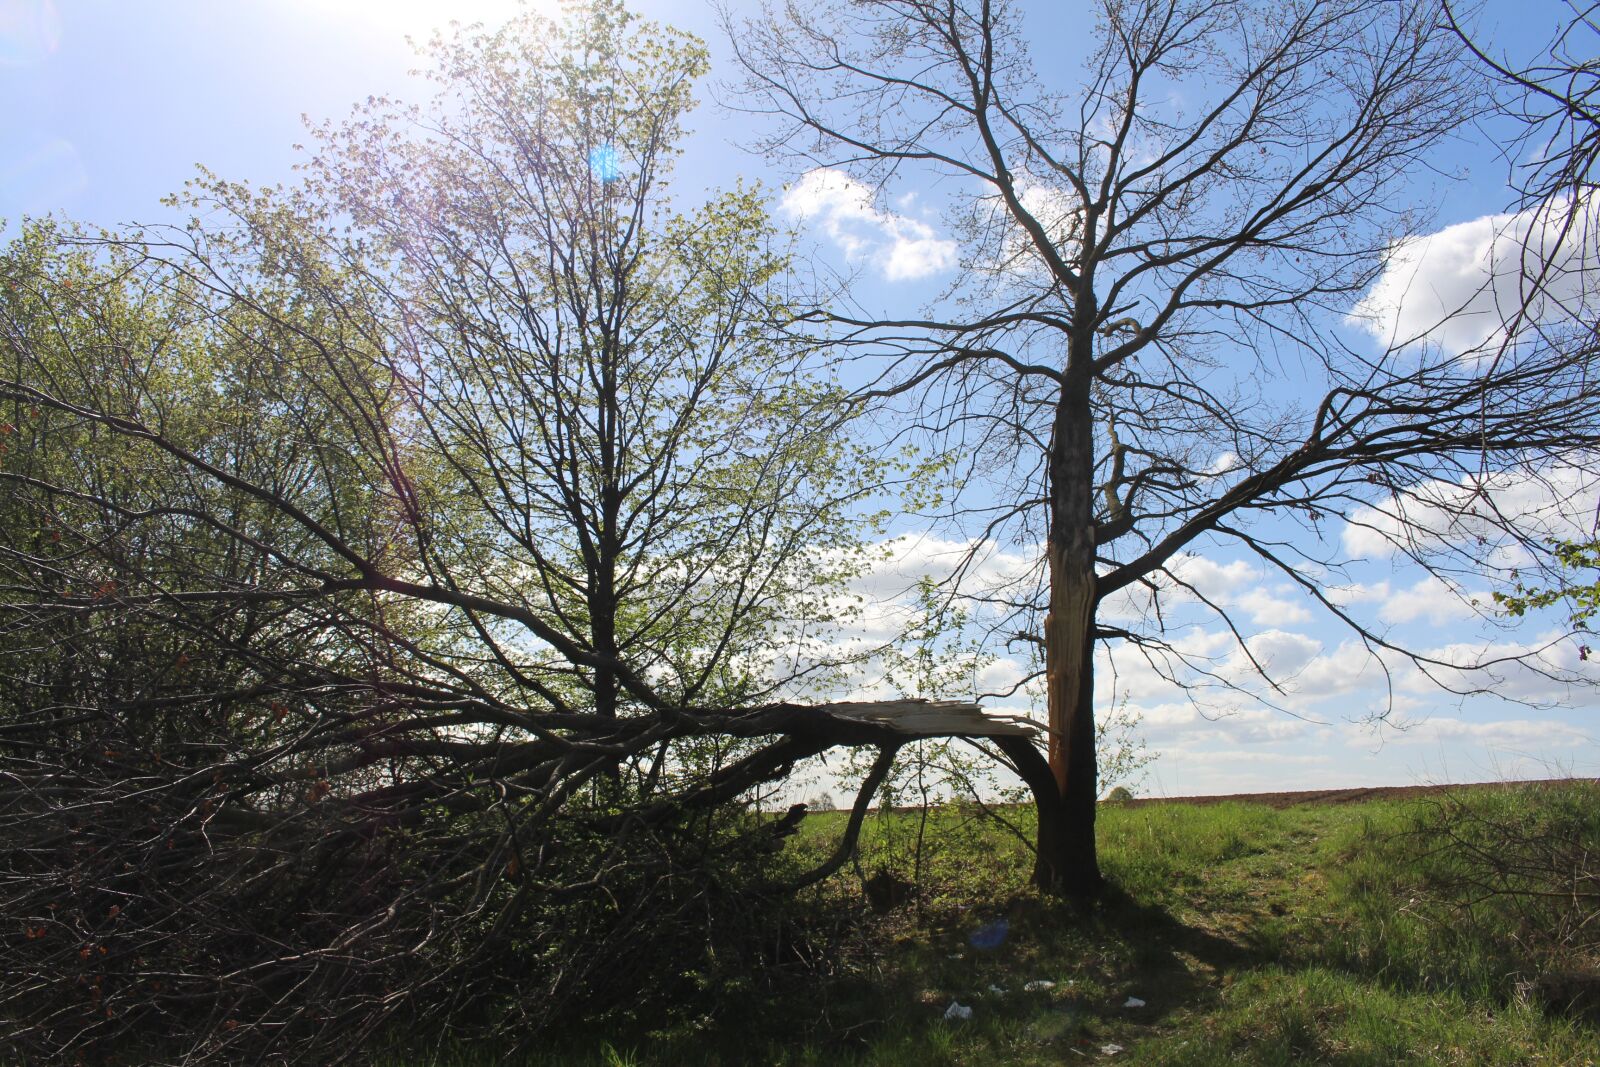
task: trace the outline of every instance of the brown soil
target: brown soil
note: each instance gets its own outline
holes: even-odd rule
[[[1517,782],[1495,782],[1460,784],[1371,787],[1164,798],[1138,798],[1125,802],[1130,806],[1167,803],[1210,804],[1225,802],[1257,803],[1279,808],[1302,804],[1348,804],[1383,798],[1414,797],[1466,790],[1499,789],[1516,787],[1561,785],[1571,781],[1600,781],[1600,779],[1551,779]]]

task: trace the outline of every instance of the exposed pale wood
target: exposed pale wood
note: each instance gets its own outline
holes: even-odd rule
[[[1020,716],[987,713],[980,704],[950,700],[910,699],[906,700],[841,702],[822,705],[821,710],[836,717],[881,725],[910,736],[1018,736],[1031,737],[1040,732],[1040,725]]]

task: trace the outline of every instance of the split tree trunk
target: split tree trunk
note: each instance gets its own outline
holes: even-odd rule
[[[1049,610],[1044,623],[1051,790],[1046,796],[1034,789],[1039,818],[1035,882],[1042,890],[1067,896],[1086,897],[1096,895],[1102,886],[1095,844],[1097,781],[1093,696],[1094,619],[1096,606],[1096,528],[1093,509],[1094,437],[1087,358],[1069,360],[1069,372],[1056,411],[1050,461],[1050,513],[1048,550]]]
[[[1097,773],[1093,711],[1093,628],[1094,598],[1092,562],[1087,575],[1061,560],[1063,553],[1051,545],[1051,609],[1045,621],[1049,740],[1050,795],[1034,797],[1040,810],[1035,882],[1043,890],[1069,896],[1093,896],[1101,887],[1095,840]]]

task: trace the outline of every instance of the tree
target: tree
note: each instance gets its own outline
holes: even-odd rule
[[[1403,336],[1376,345],[1343,319],[1419,221],[1412,184],[1437,148],[1478,111],[1482,95],[1436,5],[1345,0],[1275,4],[1188,0],[1110,0],[1096,5],[1093,43],[1078,88],[1063,88],[1033,62],[1019,6],[1002,0],[877,0],[787,5],[727,28],[747,75],[736,102],[772,123],[762,147],[811,167],[837,167],[870,186],[910,172],[942,180],[964,252],[947,300],[925,313],[883,318],[836,310],[814,319],[832,326],[831,346],[879,361],[863,397],[898,405],[939,444],[970,456],[968,490],[954,514],[986,539],[1042,546],[1034,580],[981,594],[1004,616],[993,632],[1042,647],[1053,781],[1032,782],[1041,814],[1036,882],[1064,893],[1088,896],[1101,886],[1095,853],[1094,658],[1098,642],[1131,644],[1181,684],[1199,669],[1163,631],[1163,597],[1198,597],[1177,566],[1184,553],[1229,542],[1253,553],[1350,626],[1374,655],[1398,654],[1441,676],[1488,663],[1447,663],[1397,645],[1334,598],[1340,547],[1321,535],[1324,519],[1369,524],[1435,573],[1485,567],[1497,538],[1530,544],[1536,533],[1494,506],[1492,489],[1509,477],[1537,479],[1555,461],[1587,466],[1596,441],[1595,389],[1582,360],[1560,350],[1518,348],[1486,361]],[[1104,618],[1110,601],[1136,593],[1145,599],[1148,626],[1117,625]],[[1476,538],[1439,537],[1440,523],[1470,523]],[[1237,627],[1217,608],[1249,660],[1273,683]]]
[[[758,909],[845,863],[872,793],[907,732],[887,711],[801,703],[849,662],[836,641],[843,581],[863,565],[871,502],[898,467],[846,433],[853,408],[783,331],[785,258],[757,192],[736,189],[682,211],[669,204],[671,161],[706,53],[700,43],[598,2],[560,26],[528,14],[497,31],[469,30],[431,45],[440,94],[429,110],[374,98],[346,124],[321,128],[301,186],[258,190],[205,175],[176,203],[193,213],[188,225],[101,237],[34,226],[5,256],[0,401],[11,414],[0,547],[0,671],[28,682],[0,707],[0,894],[29,934],[0,968],[6,1035],[31,1059],[118,1056],[330,1060],[395,1027],[480,1023],[526,1039],[541,1023],[680,992],[697,965],[760,974],[772,947]],[[814,871],[793,871],[771,859],[793,824],[745,817],[739,799],[804,759],[843,743],[880,750],[837,852]],[[1002,742],[1043,764],[1015,729]]]
[[[0,308],[14,378],[49,386],[57,406],[11,396],[0,430],[0,472],[10,489],[0,523],[0,566],[6,567],[5,637],[21,643],[8,649],[4,706],[11,717],[27,717],[50,708],[171,695],[178,675],[202,689],[251,670],[235,657],[246,646],[266,657],[278,616],[248,596],[231,597],[263,582],[259,572],[276,552],[309,556],[289,521],[233,487],[201,484],[174,458],[139,449],[95,420],[74,417],[67,408],[133,413],[189,444],[206,462],[228,462],[239,476],[262,485],[308,484],[338,487],[352,530],[372,523],[376,505],[348,463],[351,449],[303,360],[259,361],[251,349],[263,340],[239,314],[197,324],[192,286],[170,292],[122,284],[140,265],[123,250],[113,249],[103,262],[76,241],[77,231],[51,223],[29,224],[0,260],[5,287]],[[188,616],[166,613],[176,603],[129,596],[134,587],[182,598]],[[224,657],[201,662],[188,654],[196,639]],[[260,536],[253,546],[229,535],[247,524]]]
[[[1593,45],[1600,30],[1593,24],[1593,8],[1568,2],[1571,15],[1536,61],[1523,63],[1489,53],[1461,23],[1451,4],[1442,5],[1446,25],[1485,70],[1493,74],[1510,95],[1496,109],[1519,126],[1517,142],[1505,156],[1513,165],[1509,183],[1520,199],[1518,207],[1557,212],[1576,225],[1585,220],[1583,215],[1574,213],[1580,201],[1594,191],[1600,157],[1600,114],[1594,105],[1600,92],[1600,74],[1593,57]]]
[[[1509,237],[1518,254],[1513,259],[1516,284],[1501,307],[1501,336],[1507,342],[1547,344],[1592,361],[1595,353],[1596,191],[1600,158],[1600,70],[1593,57],[1597,30],[1591,8],[1569,5],[1572,15],[1535,62],[1522,63],[1490,55],[1446,4],[1448,25],[1481,65],[1499,81],[1506,96],[1497,109],[1519,131],[1506,153],[1511,169],[1509,184],[1517,197],[1512,209],[1531,222]],[[1565,576],[1547,587],[1518,582],[1510,593],[1497,592],[1494,599],[1512,616],[1565,601],[1570,605],[1573,626],[1585,630],[1600,601],[1600,584],[1583,581],[1573,574],[1600,569],[1600,541],[1561,539],[1549,546]],[[1586,659],[1591,650],[1582,644],[1580,654]]]
[[[388,525],[385,501],[351,469],[352,444],[318,390],[317,369],[239,310],[199,316],[195,286],[138,284],[139,257],[125,250],[74,247],[69,229],[38,223],[0,254],[0,328],[7,364],[0,479],[7,487],[0,515],[0,791],[4,792],[0,865],[6,912],[27,926],[0,973],[6,1047],[51,1058],[144,1046],[158,1018],[168,1038],[189,1031],[208,997],[242,1009],[244,988],[282,978],[247,969],[265,952],[289,956],[327,934],[283,901],[332,874],[370,885],[369,854],[344,864],[328,856],[349,845],[348,820],[318,824],[319,763],[330,751],[327,734],[374,716],[369,697],[386,676],[385,633],[425,642],[429,627],[403,610],[375,611],[370,598],[353,591],[307,601],[275,566],[285,558],[326,565],[325,550],[291,516],[267,506],[245,486],[292,492],[308,510],[337,509],[352,540]],[[143,424],[189,449],[186,460],[107,424]],[[317,990],[338,1004],[351,968],[325,967]],[[318,893],[322,924],[349,904]],[[222,977],[206,965],[243,961],[247,972]],[[305,323],[292,309],[274,304],[281,321]],[[227,468],[229,479],[205,478],[207,469]]]

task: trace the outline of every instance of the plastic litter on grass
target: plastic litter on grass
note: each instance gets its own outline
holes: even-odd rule
[[[1009,931],[1009,923],[1007,919],[1001,918],[985,924],[977,928],[968,938],[970,946],[982,950],[992,950],[997,948],[1006,941]]]

